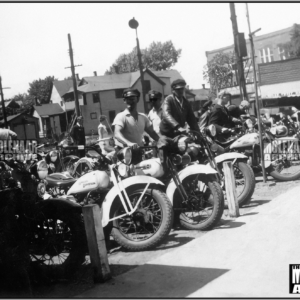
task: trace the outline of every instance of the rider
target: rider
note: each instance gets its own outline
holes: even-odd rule
[[[75,146],[76,145],[81,146],[83,146],[79,148],[78,151],[80,157],[84,157],[85,155],[85,147],[86,143],[85,134],[85,130],[83,126],[83,118],[82,116],[78,116],[77,118],[77,122],[72,129],[71,133],[71,137],[73,138]],[[80,149],[81,148],[83,149]]]
[[[160,125],[160,133],[170,138],[180,135],[181,132],[185,132],[184,126],[186,122],[187,122],[191,130],[199,131],[199,127],[197,121],[190,103],[185,97],[185,90],[186,82],[182,79],[178,79],[173,81],[171,85],[172,90],[172,94],[166,97],[163,103],[162,108],[162,119]]]
[[[154,130],[151,122],[146,115],[137,111],[137,104],[139,101],[140,96],[140,92],[136,89],[129,88],[123,91],[123,99],[126,106],[125,110],[117,114],[113,122],[114,130],[114,136],[118,145],[118,140],[122,144],[124,143],[133,148],[137,148],[139,146],[143,146],[143,135],[144,131],[149,134],[152,139],[156,141],[159,141],[159,136]]]
[[[158,134],[160,129],[159,129],[161,121],[162,115],[162,93],[159,92],[154,90],[150,90],[148,94],[149,98],[149,100],[153,106],[148,115],[149,120],[152,122],[154,131]]]
[[[234,128],[235,124],[236,123],[240,122],[240,120],[236,118],[230,116],[228,110],[225,105],[228,104],[229,99],[228,98],[226,92],[222,92],[218,94],[218,98],[215,99],[216,104],[215,104],[210,116],[209,123],[209,125],[213,124],[215,125],[217,130],[217,134],[229,132],[229,128]]]
[[[229,115],[237,119],[241,119],[242,120],[250,117],[249,113],[248,112],[250,108],[250,103],[246,100],[242,100],[239,106],[233,105],[231,105],[228,107]]]

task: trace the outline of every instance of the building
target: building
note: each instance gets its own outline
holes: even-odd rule
[[[209,96],[210,90],[207,88],[205,88],[205,84],[202,84],[203,89],[192,89],[191,92],[195,94],[195,102],[193,108],[194,111],[197,112],[198,112],[205,102],[209,100]],[[198,113],[195,113],[196,116],[198,116]]]
[[[255,60],[256,65],[261,64],[271,63],[271,62],[284,60],[288,58],[288,54],[285,52],[281,46],[281,44],[290,41],[290,32],[293,27],[290,27],[270,33],[257,36],[254,36],[254,41],[256,61]],[[248,57],[245,58],[246,60],[244,64],[246,85],[248,96],[250,101],[254,101],[255,92],[254,85],[254,78],[252,62],[251,57],[251,50],[249,38],[246,42]],[[238,86],[235,74],[234,75],[234,82],[233,86],[221,90],[225,90],[232,95],[232,104],[239,104],[241,100],[239,86]],[[207,62],[209,62],[217,53],[222,52],[227,53],[234,52],[234,44],[226,47],[221,48],[210,51],[206,51]],[[257,71],[257,79],[259,79],[259,74]]]
[[[24,112],[14,115],[8,116],[7,118],[8,128],[18,134],[17,135],[18,139],[38,139],[39,137],[39,129],[38,118],[29,115]],[[4,120],[0,120],[0,127],[4,127]]]
[[[7,100],[9,101],[4,101],[4,103],[6,111],[7,116],[16,114],[17,112],[21,107],[19,101],[11,100]],[[2,105],[2,103],[1,102],[0,109],[0,118],[3,118]]]
[[[270,99],[269,104],[270,109],[264,109],[264,112],[268,112],[271,114],[275,114],[281,111],[291,114],[292,112],[289,106],[292,100],[298,100],[298,107],[300,107],[300,58],[287,59],[289,60],[276,61],[258,65],[259,74],[260,74],[259,82],[261,98],[264,99],[263,101]],[[276,101],[276,99],[283,99],[283,97],[287,97],[290,99],[285,99],[287,107],[279,107],[279,104],[282,105],[282,101]]]
[[[37,118],[39,123],[39,138],[46,137],[51,137],[56,136],[58,137],[61,133],[66,131],[67,122],[66,121],[66,113],[58,103],[50,103],[48,104],[36,105],[32,106],[34,107],[33,116]]]
[[[106,115],[108,120],[111,124],[117,114],[126,108],[122,97],[123,91],[127,88],[136,88],[142,93],[140,74],[137,70],[136,72],[98,76],[83,77],[80,82],[77,89],[81,113],[84,119],[84,125],[86,134],[89,135],[97,132],[97,128],[99,124],[99,115]],[[146,94],[152,89],[156,90],[162,93],[164,97],[171,93],[171,82],[176,79],[183,78],[178,71],[174,70],[160,71],[152,71],[148,69],[144,69],[144,86]],[[66,105],[66,109],[70,109],[74,110],[75,107],[74,94],[72,86],[68,92],[62,95]],[[145,112],[145,109],[142,96],[138,104],[138,111]],[[195,101],[195,95],[189,91],[186,96],[191,102]],[[146,95],[147,111],[150,109],[150,104],[148,100],[148,95]]]

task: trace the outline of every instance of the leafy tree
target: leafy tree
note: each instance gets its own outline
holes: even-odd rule
[[[53,81],[58,80],[53,77],[55,76],[48,76],[44,79],[34,80],[33,82],[29,83],[30,88],[28,89],[28,93],[30,97],[31,101],[36,97],[40,102],[41,104],[45,104],[49,103],[50,98],[53,84]]]
[[[294,24],[290,32],[290,41],[286,43],[280,44],[278,45],[283,48],[288,55],[293,58],[294,57],[300,57],[300,25],[298,24]]]
[[[179,58],[181,54],[181,49],[175,49],[172,41],[168,41],[164,43],[158,42],[152,42],[148,48],[141,50],[143,67],[151,69],[156,71],[159,70],[165,70],[169,69],[177,63]],[[106,75],[120,73],[118,74],[132,72],[139,70],[139,66],[137,54],[137,47],[135,47],[130,53],[126,54],[121,54],[117,59],[113,65],[105,72]]]
[[[235,62],[235,56],[233,52],[226,53],[222,52],[218,52],[204,67],[203,72],[203,79],[210,83],[210,89],[212,95],[216,95],[220,89],[232,86],[234,73],[233,70],[233,66],[232,66]]]

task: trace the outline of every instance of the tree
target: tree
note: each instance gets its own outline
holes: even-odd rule
[[[29,83],[30,88],[28,89],[28,93],[32,101],[35,97],[39,100],[41,104],[45,104],[49,103],[50,98],[53,84],[53,81],[58,80],[53,77],[55,76],[48,76],[44,79],[34,80],[33,82]]]
[[[158,42],[152,42],[148,48],[141,50],[143,67],[151,69],[155,71],[161,70],[165,70],[169,69],[177,63],[182,51],[181,49],[175,49],[172,41],[168,41],[164,43]],[[130,53],[126,54],[121,54],[117,59],[113,65],[105,72],[106,75],[119,73],[117,74],[132,72],[139,70],[139,66],[137,54],[137,47],[135,47]]]
[[[283,48],[287,54],[289,56],[292,58],[296,57],[300,57],[300,25],[298,24],[294,24],[290,32],[290,41],[286,43],[279,44],[279,46]]]
[[[216,95],[220,89],[232,86],[234,73],[233,70],[233,65],[235,62],[235,56],[233,52],[227,53],[219,52],[204,66],[203,73],[203,79],[207,81],[210,85],[211,94]]]

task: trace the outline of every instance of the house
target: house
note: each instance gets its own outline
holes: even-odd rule
[[[299,99],[300,95],[300,58],[295,58],[279,61],[271,62],[263,64],[259,64],[258,68],[260,75],[259,81],[261,96],[262,99],[273,99],[285,97],[290,97],[296,99],[299,103],[300,108],[300,103]],[[283,108],[276,107],[276,101],[271,100],[274,105],[274,108],[264,109],[264,112],[268,112],[271,114],[275,114],[282,111],[288,114],[292,114],[292,110],[288,106]]]
[[[8,115],[12,115],[16,114],[18,109],[20,109],[21,105],[21,104],[17,103],[20,101],[11,100],[7,100],[9,101],[4,101],[4,103],[6,110],[6,114]],[[2,105],[2,103],[1,102],[0,109],[0,117],[3,118]]]
[[[290,27],[273,32],[257,36],[254,36],[254,43],[256,60],[255,61],[256,66],[259,64],[264,64],[276,61],[280,61],[288,59],[288,55],[281,46],[281,44],[290,41],[290,32],[293,27]],[[246,44],[248,56],[243,59],[247,60],[244,63],[244,72],[245,76],[247,93],[250,101],[254,101],[255,92],[254,85],[254,78],[252,62],[251,55],[251,48],[249,39],[247,39]],[[240,92],[239,88],[235,74],[234,75],[234,80],[233,86],[226,87],[225,89],[221,89],[231,94],[232,98],[231,104],[239,104],[241,100]],[[221,48],[210,51],[206,51],[207,62],[209,62],[217,53],[222,52],[227,53],[234,52],[234,44],[226,47]],[[257,81],[259,78],[258,67],[256,67],[257,72]],[[254,105],[252,102],[252,106]]]
[[[84,119],[84,123],[85,131],[87,135],[97,132],[97,128],[99,124],[99,115],[106,115],[110,123],[112,123],[117,113],[125,109],[125,105],[122,96],[124,89],[131,87],[131,88],[135,88],[142,92],[141,86],[140,71],[135,71],[137,72],[98,76],[83,77],[80,82],[78,88],[78,95],[81,112]],[[144,69],[144,88],[146,94],[152,89],[154,89],[161,92],[164,97],[171,93],[171,82],[176,79],[183,78],[177,70],[159,71],[152,71],[148,69]],[[63,98],[66,104],[71,103],[75,109],[73,89],[72,87],[68,92],[63,95]],[[148,95],[146,95],[147,107],[146,110],[141,96],[138,106],[138,111],[142,112],[149,111],[150,107],[150,104],[148,100]],[[189,101],[194,101],[195,94],[191,93],[188,95]]]
[[[48,103],[50,104],[34,105],[33,108],[34,108],[33,113],[33,117],[38,118],[39,122],[39,138],[45,137],[49,137],[55,135],[59,136],[62,132],[66,131],[67,124],[66,117],[66,113],[58,103]]]
[[[201,107],[202,107],[205,102],[209,100],[209,91],[211,91],[207,88],[205,88],[205,84],[202,84],[203,89],[192,89],[191,92],[195,94],[195,101],[194,106],[193,108],[195,112],[199,111]],[[195,115],[198,116],[198,114]]]
[[[14,115],[8,116],[7,118],[8,128],[18,134],[17,135],[18,139],[38,139],[39,135],[39,122],[38,118],[29,115],[24,112]],[[0,120],[0,127],[4,127],[4,120]]]

